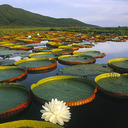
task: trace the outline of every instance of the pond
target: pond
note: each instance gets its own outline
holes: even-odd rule
[[[100,127],[105,128],[128,128],[127,118],[128,114],[128,104],[127,100],[124,100],[113,98],[104,94],[98,90],[98,91],[94,100],[90,103],[84,105],[72,107],[70,107],[71,117],[70,121],[67,123],[65,123],[65,128],[81,128],[79,127],[96,128]],[[107,55],[103,58],[97,58],[95,63],[98,64],[107,64],[109,59],[118,58],[128,58],[128,40],[125,42],[114,42],[110,41],[94,44],[96,45],[91,48],[81,48],[79,49],[80,51],[85,50],[91,50],[100,51],[102,54],[103,52]],[[40,110],[42,109],[42,105],[34,101],[32,101],[32,102],[26,111],[24,111],[16,116],[2,122],[6,122],[18,120],[37,120],[41,121],[41,115]],[[58,71],[63,67],[65,67],[69,65],[64,65],[57,62],[57,68],[54,70],[50,72],[44,73],[28,74],[26,79],[22,81],[16,81],[16,82],[24,85],[30,88],[30,87],[33,83],[37,83],[40,80],[51,76],[68,75]],[[94,80],[96,76],[87,76],[87,79]]]

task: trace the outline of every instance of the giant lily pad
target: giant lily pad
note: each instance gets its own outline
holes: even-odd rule
[[[96,45],[93,44],[84,44],[82,45],[86,48],[91,48]]]
[[[63,67],[62,69],[63,73],[67,73],[81,76],[95,75],[99,75],[99,74],[112,72],[112,69],[107,66],[99,64],[83,64],[81,65],[75,65],[67,67]]]
[[[11,51],[12,50],[26,50],[26,51],[30,50],[34,48],[33,46],[23,45],[17,45],[9,47]]]
[[[1,124],[0,123],[0,128],[64,128],[61,126],[57,125],[50,122],[41,121],[31,120],[19,120],[17,121],[9,122]]]
[[[24,39],[23,41],[27,44],[36,43],[40,43],[42,41],[40,40],[28,39]]]
[[[92,101],[95,97],[96,90],[96,84],[92,81],[84,78],[72,76],[56,76],[52,77],[49,77],[41,80],[37,82],[39,83],[33,84],[31,86],[31,90],[33,95],[38,101],[42,102],[46,101],[50,101],[52,98],[56,98],[60,100],[63,100],[69,106],[75,106],[85,104]]]
[[[22,111],[27,107],[28,107],[28,106],[30,102],[30,95],[29,90],[26,86],[16,83],[0,83],[0,104],[1,102],[0,109],[0,119],[8,118],[9,117],[13,116],[18,113]]]
[[[65,45],[64,43],[60,42],[48,42],[47,41],[46,46],[55,47],[53,48],[58,48],[58,46]]]
[[[128,98],[128,74],[124,74],[120,75],[119,73],[104,73],[106,74],[102,74],[96,77],[95,80],[95,81],[98,85],[98,89],[99,89],[105,93],[109,95],[114,96],[121,98]]]
[[[96,58],[102,58],[107,55],[104,54],[106,53],[100,53],[100,51],[86,50],[88,51],[74,51],[73,54],[80,54],[92,56]]]
[[[57,48],[64,49],[68,49],[79,50],[79,47],[75,46],[60,46]]]
[[[28,59],[23,59],[15,62],[14,64],[20,67],[26,67],[28,71],[32,71],[47,70],[53,68],[55,69],[57,66],[57,61],[53,59],[54,60],[50,60],[46,58],[26,58]]]
[[[0,54],[1,58],[3,56],[7,57],[6,58],[19,56],[24,57],[28,57],[30,53],[30,52],[19,50],[11,50],[7,48],[3,48],[5,49],[0,49]]]
[[[85,55],[75,54],[77,55],[63,55],[58,57],[58,61],[63,64],[73,65],[76,64],[81,64],[94,63],[96,59],[95,58],[91,56]]]
[[[14,66],[0,66],[0,82],[7,81],[14,81],[22,78],[27,75],[27,71],[26,68]]]
[[[29,57],[34,58],[43,58],[54,59],[58,58],[51,52],[40,52],[38,53],[31,53],[29,56]]]
[[[0,59],[0,66],[13,66],[13,65],[15,61],[14,60],[4,59]]]
[[[72,54],[74,50],[72,49],[54,49],[52,50],[53,54],[57,55],[61,55]]]
[[[40,47],[42,48],[35,48],[31,50],[34,52],[51,52],[52,50],[52,48],[44,47]]]
[[[73,45],[72,43],[72,46],[76,46],[80,48],[84,48],[85,46],[81,43],[82,44],[78,43],[74,43]]]
[[[15,43],[11,42],[0,42],[0,47],[4,47],[2,48],[15,45]]]
[[[112,59],[108,61],[108,65],[117,71],[122,72],[128,72],[128,58],[114,58],[116,59]]]
[[[43,43],[34,43],[32,44],[26,44],[29,46],[38,47],[42,47],[46,45]]]

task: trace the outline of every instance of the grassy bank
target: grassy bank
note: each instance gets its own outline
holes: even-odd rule
[[[9,26],[11,27],[4,26],[6,27],[1,26],[3,27],[0,27],[0,37],[4,36],[2,35],[7,35],[20,33],[25,32],[40,31],[64,31],[79,32],[84,33],[90,35],[99,34],[108,35],[115,34],[113,35],[117,34],[119,36],[121,36],[128,35],[128,27],[21,27],[23,26],[19,27],[13,27]]]

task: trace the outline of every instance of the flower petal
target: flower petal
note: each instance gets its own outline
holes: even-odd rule
[[[66,106],[66,103],[62,101],[58,101],[57,99],[52,99],[51,102],[45,103],[46,104],[42,106],[43,108],[44,109],[39,111],[43,114],[42,115],[41,118],[44,119],[46,120],[44,121],[49,121],[55,124],[58,123],[60,125],[64,125],[64,122],[68,122],[71,117],[71,114],[69,110],[70,108]]]
[[[44,106],[42,106],[46,111],[50,111],[50,109],[48,107]]]
[[[59,125],[64,125],[64,123],[61,117],[59,116],[57,116],[57,121]]]
[[[50,121],[51,115],[48,115],[45,117],[45,121]]]
[[[50,118],[50,122],[54,123],[55,125],[57,123],[57,119],[56,119],[55,115],[52,115]]]

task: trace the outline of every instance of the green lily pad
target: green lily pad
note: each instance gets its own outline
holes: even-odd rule
[[[13,46],[10,46],[9,49],[12,50],[26,50],[26,51],[30,50],[34,48],[33,46],[25,45],[17,45]]]
[[[28,106],[30,102],[30,96],[29,89],[25,86],[21,84],[17,83],[0,83],[0,104],[1,102],[0,109],[0,119],[2,119],[8,117],[14,116],[15,114],[21,112],[19,111],[23,111],[27,106],[28,108]]]
[[[52,48],[44,47],[40,47],[42,48],[35,48],[31,50],[34,52],[51,52],[52,50]]]
[[[57,125],[50,122],[41,121],[31,120],[19,120],[17,121],[9,122],[1,124],[0,123],[0,128],[64,128],[61,126]]]
[[[128,74],[122,74],[122,75],[118,73],[104,73],[106,74],[102,74],[100,75],[95,78],[95,82],[98,84],[98,88],[102,91],[110,95],[120,97],[127,97],[128,99]]]
[[[41,46],[45,46],[45,44],[43,43],[34,43],[36,44],[32,43],[34,44],[28,44],[26,45],[36,47]]]
[[[0,66],[12,66],[13,65],[15,61],[13,60],[4,59],[0,59]]]
[[[96,90],[96,84],[92,81],[84,78],[73,76],[52,76],[54,77],[49,77],[41,80],[36,83],[31,85],[31,90],[34,95],[38,100],[38,98],[43,100],[50,101],[51,101],[52,98],[56,98],[60,100],[63,100],[67,105],[72,106],[77,105],[81,105],[78,103],[82,101],[84,102],[80,104],[84,104],[87,103],[91,99],[88,97],[92,97],[91,100],[91,102],[94,98],[94,97]]]
[[[55,55],[51,52],[40,52],[36,53],[31,53],[29,56],[29,57],[34,58],[45,58],[52,59],[56,59]]]
[[[54,49],[52,50],[53,54],[58,55],[64,55],[73,53],[74,50],[72,49]]]
[[[73,54],[79,54],[92,56],[96,58],[101,58],[105,56],[105,53],[101,53],[100,51],[86,50],[88,51],[74,51]]]
[[[66,45],[64,43],[60,42],[48,42],[47,41],[46,46],[48,46],[52,47],[57,48],[62,45]]]
[[[16,65],[20,67],[26,67],[28,71],[42,71],[40,70],[45,71],[49,69],[55,69],[57,66],[57,61],[54,59],[50,60],[47,58],[26,58],[28,59],[23,59],[15,62],[14,65]]]
[[[79,47],[75,46],[60,46],[57,48],[64,49],[68,49],[79,50]]]
[[[86,48],[90,48],[96,45],[92,44],[81,44]]]
[[[0,82],[3,81],[14,81],[18,79],[20,79],[27,74],[27,72],[26,68],[14,66],[0,66]]]
[[[11,50],[7,48],[3,48],[5,49],[0,49],[0,57],[4,57],[5,55],[5,58],[16,57],[16,56],[27,57],[29,56],[30,52],[25,51],[21,50]]]
[[[108,65],[117,71],[122,72],[128,72],[128,58],[116,58],[112,59],[108,61]]]
[[[99,74],[112,72],[112,69],[107,66],[106,66],[99,64],[83,64],[85,65],[81,64],[83,65],[76,65],[68,67],[63,67],[62,69],[63,73],[67,73],[81,76],[95,75],[99,75]]]
[[[63,64],[67,64],[72,65],[77,64],[81,64],[94,63],[95,62],[95,58],[91,56],[85,55],[75,54],[77,55],[63,55],[58,57],[58,61]]]

